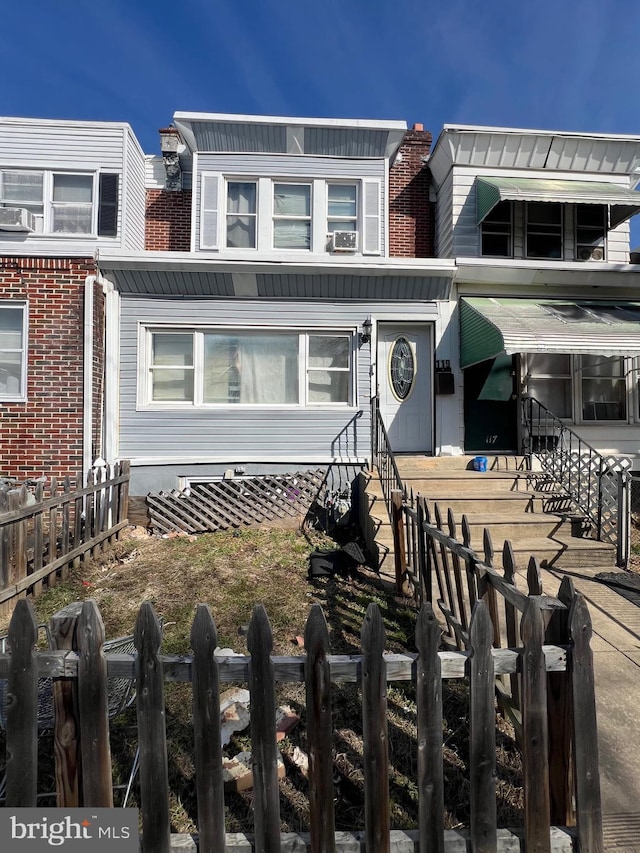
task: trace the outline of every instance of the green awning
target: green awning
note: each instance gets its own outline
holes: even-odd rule
[[[460,300],[460,365],[463,369],[504,353],[511,355],[518,353],[570,353],[606,356],[640,356],[640,303],[626,302],[567,301],[563,300],[478,297],[465,297]]]
[[[476,180],[476,207],[477,221],[479,225],[499,202],[508,200],[570,203],[581,204],[600,204],[610,206],[610,224],[613,229],[640,210],[640,193],[613,183],[547,179],[497,177],[479,176]]]

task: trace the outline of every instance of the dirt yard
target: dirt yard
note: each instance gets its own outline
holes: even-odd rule
[[[360,628],[368,604],[373,600],[380,606],[385,624],[388,651],[414,651],[413,634],[415,611],[411,603],[395,596],[393,587],[364,568],[351,577],[307,579],[307,556],[316,547],[336,547],[326,536],[268,529],[235,531],[194,537],[156,538],[136,531],[98,559],[84,563],[66,580],[35,601],[39,620],[44,621],[69,601],[95,598],[102,613],[108,639],[132,632],[140,603],[148,599],[165,621],[163,652],[188,653],[191,624],[197,603],[208,602],[217,627],[219,645],[246,654],[245,632],[255,603],[264,605],[272,623],[275,654],[305,654],[299,643],[311,603],[321,603],[330,628],[332,654],[347,654],[360,652]],[[363,782],[359,687],[345,683],[334,688],[333,701],[337,829],[354,830],[364,827],[362,790]],[[417,827],[416,744],[414,688],[410,683],[396,682],[388,690],[392,828]],[[197,826],[189,685],[166,684],[166,702],[173,832],[194,832]],[[469,824],[467,690],[463,681],[445,684],[444,760],[448,827]],[[308,831],[308,794],[306,778],[294,758],[306,751],[304,685],[281,684],[278,689],[278,703],[289,705],[301,721],[279,745],[287,774],[282,781],[280,801],[283,831]],[[508,727],[502,724],[498,733],[498,819],[501,826],[523,825],[523,793],[520,784],[520,759]],[[135,706],[112,722],[112,755],[116,775],[125,782],[135,750]],[[250,791],[226,794],[227,831],[252,831],[252,799]],[[52,739],[44,737],[41,744],[42,791],[53,788]],[[229,757],[250,748],[249,730],[235,734],[224,751]]]

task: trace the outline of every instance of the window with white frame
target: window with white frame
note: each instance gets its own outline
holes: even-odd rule
[[[535,398],[559,418],[584,423],[596,421],[627,421],[627,407],[628,389],[627,376],[632,369],[631,360],[620,356],[579,355],[541,353],[527,355],[527,364],[525,389],[527,394]]]
[[[34,230],[41,233],[110,236],[116,236],[119,184],[119,175],[110,173],[77,173],[40,170],[0,169],[0,207],[13,207],[24,208],[36,218]]]
[[[200,177],[199,214],[194,220],[199,233],[195,244],[201,250],[257,250],[262,252],[285,251],[324,253],[328,251],[357,252],[366,255],[380,255],[384,246],[382,226],[383,200],[381,179],[346,180],[317,178],[306,180],[282,178],[233,175],[204,171]],[[337,244],[328,237],[337,231],[356,233],[355,239]]]
[[[226,245],[230,248],[246,248],[255,249],[257,236],[256,228],[257,216],[257,185],[255,181],[236,181],[228,180],[227,185],[226,233]]]
[[[336,231],[357,231],[358,225],[358,203],[357,188],[355,184],[330,183],[327,186],[327,232],[332,233]]]
[[[273,247],[279,249],[304,249],[309,250],[311,246],[311,184],[279,183],[273,183]]]
[[[26,398],[26,345],[27,307],[25,303],[14,303],[7,301],[0,301],[0,400],[7,401],[20,401]]]
[[[146,356],[144,404],[163,404],[196,406],[269,405],[296,406],[331,404],[350,405],[353,393],[353,335],[345,332],[253,331],[229,329],[165,330],[148,329],[146,333]]]

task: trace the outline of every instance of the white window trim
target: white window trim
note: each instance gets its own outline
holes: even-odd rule
[[[316,189],[314,180],[288,179],[272,178],[271,183],[271,250],[279,252],[312,253],[315,247],[314,234],[314,221]],[[302,216],[298,215],[280,215],[275,213],[275,189],[277,185],[309,187],[309,215]],[[275,247],[276,222],[309,222],[309,248],[295,247]]]
[[[329,328],[324,327],[318,328],[208,326],[178,325],[165,326],[157,324],[147,326],[139,324],[138,336],[137,399],[136,410],[194,411],[201,410],[226,412],[249,411],[333,410],[342,411],[357,410],[357,329],[353,327]],[[236,403],[207,403],[203,402],[204,334],[213,333],[297,334],[299,339],[298,351],[299,355],[298,376],[300,402],[294,404]],[[194,337],[194,401],[152,401],[152,337],[154,333],[169,334],[193,333]],[[349,402],[312,402],[308,400],[308,336],[325,335],[331,337],[348,337],[350,341],[349,367],[339,370],[350,373]]]
[[[532,375],[539,379],[561,379],[566,380],[568,376],[571,381],[571,392],[572,414],[569,418],[558,418],[569,425],[598,427],[611,425],[616,426],[625,425],[640,421],[640,398],[640,388],[634,391],[633,377],[637,368],[640,364],[640,357],[623,356],[623,369],[624,373],[623,377],[603,377],[614,379],[624,379],[626,392],[626,418],[621,420],[607,419],[587,419],[583,417],[583,401],[582,382],[584,373],[580,354],[568,354],[570,358],[570,374],[548,373],[536,373]],[[524,375],[529,376],[528,358]]]
[[[261,192],[260,181],[257,177],[249,176],[237,176],[229,174],[224,176],[222,182],[224,187],[223,208],[223,243],[222,247],[225,251],[249,253],[255,253],[258,249],[260,241],[259,229]],[[255,245],[252,247],[231,247],[227,245],[228,233],[228,216],[253,216],[255,224]],[[255,184],[256,192],[255,210],[253,214],[244,214],[230,213],[228,209],[228,190],[229,184],[238,183]]]
[[[99,194],[99,182],[101,174],[118,174],[120,186],[122,179],[120,173],[100,169],[80,170],[75,169],[51,168],[32,169],[15,166],[1,166],[0,172],[18,172],[38,174],[43,176],[42,214],[34,214],[42,218],[42,229],[35,232],[33,236],[44,236],[55,239],[67,239],[71,236],[75,239],[94,239],[98,236]],[[54,179],[56,175],[92,177],[91,227],[89,232],[61,232],[52,230],[53,220],[53,191]],[[0,193],[0,207],[18,207],[23,206],[19,201],[5,200]],[[27,206],[38,206],[30,202]],[[100,239],[116,239],[106,237]]]
[[[8,307],[14,310],[22,310],[22,339],[23,345],[21,350],[7,350],[7,352],[21,352],[20,377],[20,390],[15,394],[4,393],[0,392],[0,402],[13,403],[23,403],[27,401],[27,380],[28,358],[28,321],[29,317],[28,302],[16,300],[0,300],[0,307]]]
[[[302,176],[280,175],[258,176],[254,173],[220,172],[202,170],[198,183],[198,194],[194,193],[192,250],[219,252],[225,255],[249,255],[257,252],[269,255],[293,256],[310,255],[334,256],[330,249],[329,219],[336,220],[328,214],[328,186],[341,184],[355,187],[357,208],[355,220],[358,237],[358,250],[347,256],[382,255],[384,242],[383,227],[385,208],[381,195],[383,182],[378,178],[361,178],[341,175],[335,176]],[[276,183],[311,187],[310,248],[283,248],[274,246],[274,223],[276,219],[284,220],[288,217],[276,216],[274,210],[274,187]],[[227,187],[230,182],[256,183],[256,248],[227,247]],[[204,218],[208,214],[217,218],[216,235],[209,240],[205,239]],[[205,207],[205,184],[206,180],[217,180],[217,187],[215,203],[209,198],[209,207]],[[365,211],[366,199],[375,200],[375,210]],[[291,217],[291,221],[308,221],[302,217]],[[344,252],[338,256],[344,258]]]
[[[608,239],[610,227],[610,209],[605,205],[597,205],[604,208],[604,232],[601,247],[603,251],[603,258],[595,262],[602,263],[607,262],[608,256]],[[573,243],[575,260],[580,261],[579,253],[581,244],[578,243],[578,212],[584,205],[575,204],[573,214]],[[582,228],[587,231],[592,230],[595,234],[599,230],[594,226],[584,226],[583,224]]]

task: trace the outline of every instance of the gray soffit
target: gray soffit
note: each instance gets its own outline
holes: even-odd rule
[[[383,121],[374,126],[358,125],[355,121],[349,126],[330,123],[323,125],[319,123],[309,124],[291,119],[274,121],[228,120],[204,116],[200,118],[176,117],[176,125],[191,148],[197,152],[228,153],[297,154],[336,157],[373,158],[394,158],[406,131],[406,124],[398,122],[386,127]]]
[[[282,299],[383,300],[431,301],[449,299],[453,277],[445,275],[413,275],[409,274],[359,275],[344,273],[274,273],[218,272],[179,270],[112,270],[102,270],[103,276],[113,283],[116,289],[123,294],[166,295],[185,297],[221,297]]]

